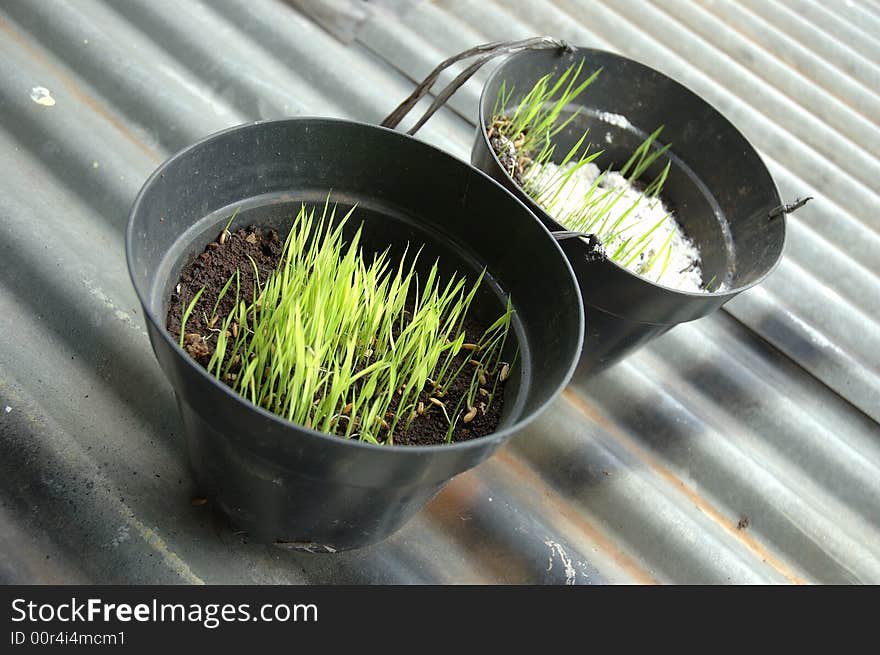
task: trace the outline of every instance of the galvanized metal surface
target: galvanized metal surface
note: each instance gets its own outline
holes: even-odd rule
[[[291,582],[536,582],[569,583],[636,582],[880,582],[880,158],[880,6],[872,0],[827,3],[816,0],[612,0],[383,2],[242,0],[179,3],[168,0],[4,0],[0,5],[0,476],[0,579],[4,582]],[[682,81],[725,113],[760,149],[786,198],[813,194],[817,199],[790,218],[786,256],[772,277],[712,317],[681,326],[587,385],[573,386],[529,431],[480,468],[459,477],[398,535],[376,548],[333,556],[298,554],[248,543],[205,507],[194,507],[172,394],[153,358],[125,268],[122,234],[128,208],[142,182],[164,157],[213,131],[248,120],[291,115],[333,115],[378,123],[440,59],[480,42],[547,34],[633,56]],[[469,153],[482,72],[419,134],[465,160]]]

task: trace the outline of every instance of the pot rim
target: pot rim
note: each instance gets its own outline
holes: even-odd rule
[[[544,218],[554,231],[566,229],[525,193],[521,186],[508,174],[488,140],[486,129],[487,90],[501,74],[502,69],[513,59],[532,55],[543,52],[526,50],[508,56],[497,66],[491,72],[483,86],[478,105],[478,128],[482,139],[492,158],[507,180],[519,190],[527,200],[526,205],[532,213]],[[619,274],[623,274],[654,289],[688,298],[732,298],[744,291],[763,282],[779,265],[784,255],[787,233],[786,215],[782,213],[773,220],[782,220],[782,241],[778,256],[765,272],[749,283],[721,291],[707,292],[695,292],[682,290],[656,283],[635,273],[606,257],[602,261],[616,269]],[[777,185],[759,152],[734,123],[713,105],[691,89],[674,78],[638,60],[626,57],[617,53],[602,49],[570,45],[571,49],[580,52],[593,53],[630,62],[653,72],[680,87],[717,113],[743,141],[743,145],[754,153],[763,166],[775,194],[782,204],[781,196]]]
[[[492,443],[499,445],[529,424],[553,403],[567,386],[579,362],[584,340],[585,324],[584,306],[577,280],[571,265],[555,238],[527,205],[496,181],[469,163],[431,144],[395,130],[360,121],[316,116],[298,116],[288,118],[259,120],[232,126],[210,134],[170,156],[157,167],[142,185],[129,211],[125,235],[126,264],[131,282],[145,315],[169,345],[177,357],[182,357],[188,366],[193,367],[205,382],[215,386],[231,400],[275,423],[285,430],[294,429],[309,439],[332,440],[334,446],[347,446],[373,451],[398,454],[410,453],[414,456],[427,454],[460,451],[482,447]],[[568,368],[561,381],[543,403],[506,428],[468,441],[436,445],[379,445],[320,432],[283,418],[253,403],[213,377],[176,343],[149,306],[136,279],[133,268],[134,232],[134,220],[145,195],[154,182],[161,177],[172,162],[211,141],[234,131],[265,124],[295,122],[351,124],[364,128],[379,130],[416,143],[422,148],[428,148],[443,157],[455,159],[459,164],[470,168],[487,182],[498,187],[530,215],[556,249],[568,272],[571,285],[578,304],[578,337]]]

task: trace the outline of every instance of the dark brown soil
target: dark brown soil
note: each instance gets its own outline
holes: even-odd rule
[[[502,166],[521,188],[523,185],[525,172],[528,165],[531,161],[529,154],[521,151],[522,135],[512,140],[503,136],[502,131],[509,122],[502,118],[494,121],[487,130],[487,137]]]
[[[218,241],[210,243],[204,252],[182,270],[179,282],[171,294],[166,324],[169,333],[178,341],[183,308],[188,307],[196,293],[204,286],[205,290],[187,321],[186,332],[194,338],[186,338],[186,349],[201,365],[206,366],[214,350],[211,330],[216,331],[233,308],[235,300],[235,282],[219,304],[216,313],[220,318],[212,325],[208,325],[215,302],[223,287],[238,268],[240,272],[241,299],[250,304],[254,296],[254,268],[249,257],[255,262],[259,271],[261,282],[265,281],[278,264],[283,248],[283,242],[275,230],[263,231],[258,228],[246,228],[229,235],[222,246]],[[200,343],[195,336],[204,337]]]
[[[215,323],[210,323],[215,302],[222,289],[237,268],[240,272],[242,300],[249,305],[254,296],[254,260],[262,284],[279,263],[284,241],[274,230],[263,230],[257,227],[247,227],[226,235],[221,245],[220,239],[209,244],[205,251],[184,267],[178,284],[172,292],[166,322],[167,329],[175,341],[179,340],[182,314],[200,288],[206,287],[186,323],[185,350],[203,366],[207,365],[214,350],[215,334],[233,307],[235,300],[235,281],[217,307]],[[403,421],[399,422],[393,438],[394,445],[433,445],[446,443],[446,435],[449,424],[442,407],[430,402],[430,385],[420,393],[419,401],[424,405],[424,413],[415,417],[406,433],[402,432]],[[493,433],[499,422],[504,401],[503,384],[498,383],[491,406],[486,407],[486,395],[478,395],[476,416],[468,423],[458,420],[452,435],[452,442],[466,441]],[[467,363],[462,372],[450,385],[442,401],[449,416],[453,417],[460,400],[467,391],[473,370]],[[471,322],[465,322],[466,342],[476,342],[486,328]],[[469,359],[469,351],[463,351],[452,365],[453,372]],[[344,436],[345,423],[340,421],[339,436]],[[486,391],[491,392],[493,383],[489,379]],[[396,406],[392,403],[391,412],[396,411]]]

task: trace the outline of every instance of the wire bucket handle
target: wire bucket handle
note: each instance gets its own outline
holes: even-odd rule
[[[486,63],[495,57],[525,50],[556,48],[566,50],[572,49],[565,41],[551,37],[543,36],[514,41],[506,41],[492,42],[476,46],[446,59],[434,69],[398,107],[381,122],[380,126],[394,129],[409,112],[429,91],[444,70],[459,61],[473,57],[479,57],[449,83],[437,96],[423,116],[407,131],[407,135],[414,135],[436,111],[446,103],[448,99]]]

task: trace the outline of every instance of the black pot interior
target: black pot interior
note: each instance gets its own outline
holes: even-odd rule
[[[566,111],[565,118],[578,111],[578,115],[555,138],[554,160],[558,164],[587,129],[592,152],[603,151],[595,162],[601,169],[619,170],[645,138],[659,127],[664,128],[654,148],[671,144],[668,156],[660,157],[640,180],[649,183],[670,160],[672,166],[661,196],[687,234],[701,250],[703,283],[724,281],[730,289],[747,286],[759,280],[772,268],[781,254],[784,238],[784,219],[768,220],[768,213],[781,204],[777,189],[760,157],[737,129],[715,109],[679,83],[639,63],[611,53],[588,49],[574,49],[571,53],[551,50],[530,51],[511,56],[498,68],[485,89],[481,103],[481,115],[488,122],[502,83],[513,93],[507,107],[515,107],[542,76],[550,73],[557,75],[584,59],[581,80],[601,67],[599,76]],[[534,202],[532,208],[552,221]]]
[[[415,252],[423,248],[415,264],[420,279],[425,279],[432,265],[437,261],[439,274],[445,281],[454,275],[463,276],[472,284],[483,269],[479,262],[440,233],[387,206],[377,206],[368,200],[353,203],[349,197],[330,195],[330,207],[336,206],[336,224],[353,208],[354,212],[342,232],[350,240],[360,227],[362,249],[367,259],[388,249],[391,261],[398,263],[406,251],[407,261],[412,261]],[[204,250],[208,243],[215,241],[233,214],[237,212],[229,230],[252,225],[277,230],[283,241],[289,232],[293,220],[304,203],[320,215],[328,197],[326,191],[283,192],[248,198],[217,210],[202,219],[171,248],[161,269],[168,272],[161,290],[161,299],[155,299],[164,317],[167,312],[170,295],[179,278],[181,270]],[[506,310],[507,295],[488,270],[472,303],[470,316],[486,328]],[[524,396],[528,386],[523,375],[524,367],[516,364],[505,387],[505,400],[499,429],[511,424],[521,415]],[[515,312],[512,322],[510,337],[504,348],[504,361],[517,362],[530,354],[519,351],[523,342],[523,325]]]

